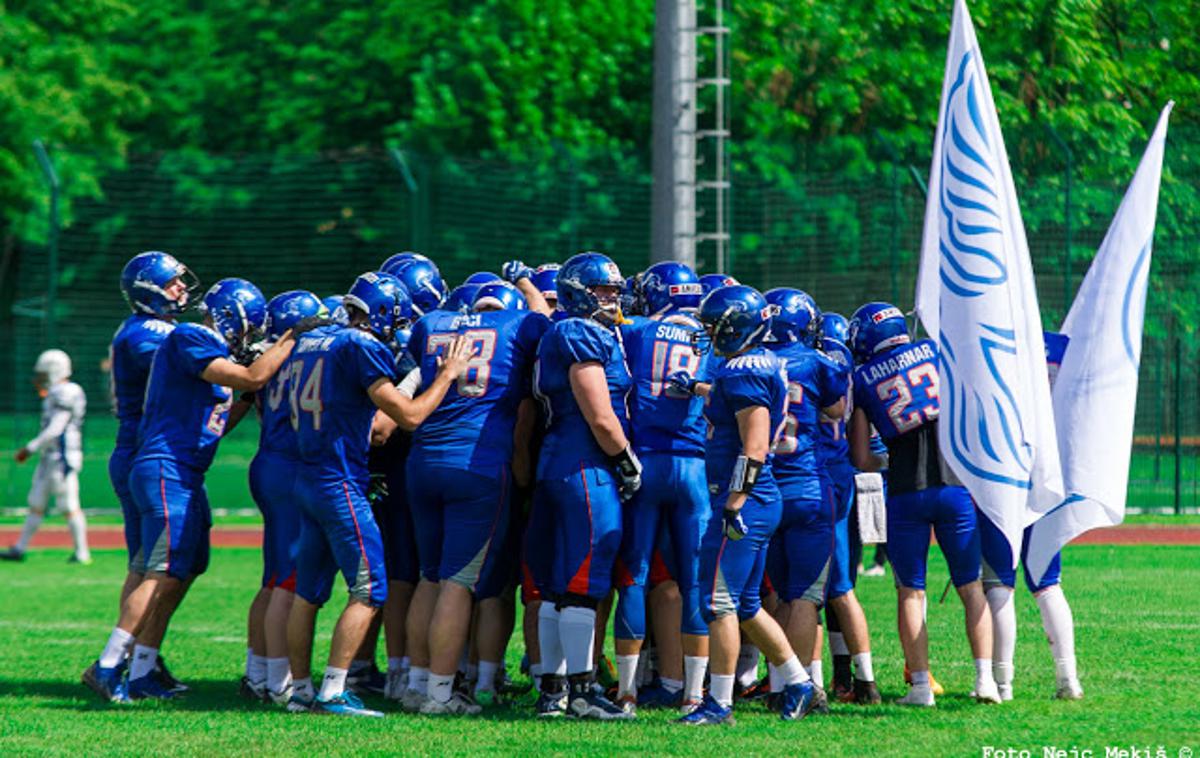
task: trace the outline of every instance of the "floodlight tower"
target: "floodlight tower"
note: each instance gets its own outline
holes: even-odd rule
[[[652,261],[676,260],[695,267],[698,247],[703,247],[706,267],[723,272],[728,264],[729,234],[728,117],[728,46],[729,28],[725,25],[724,0],[706,0],[705,16],[711,17],[711,23],[698,24],[697,0],[656,0],[653,121]],[[698,43],[705,38],[710,39],[705,57],[706,75],[698,76]]]

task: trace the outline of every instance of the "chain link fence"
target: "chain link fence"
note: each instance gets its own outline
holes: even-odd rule
[[[46,234],[15,240],[0,251],[0,375],[11,378],[0,391],[0,412],[10,417],[14,447],[35,430],[38,399],[31,386],[32,365],[40,350],[57,346],[70,352],[96,418],[106,410],[108,342],[127,310],[118,290],[119,271],[131,255],[147,249],[167,250],[185,261],[206,284],[230,275],[254,281],[267,296],[301,286],[323,296],[344,291],[354,276],[401,250],[413,249],[434,257],[451,287],[476,270],[496,270],[504,260],[518,257],[530,263],[560,261],[582,249],[608,252],[626,273],[639,270],[650,260],[650,179],[645,155],[584,159],[564,151],[524,162],[425,156],[390,150],[331,155],[216,155],[186,152],[131,156],[101,178],[91,192],[71,192],[71,175],[60,176],[67,196],[58,226],[46,220]],[[923,163],[884,163],[870,179],[852,181],[833,175],[799,175],[769,183],[736,168],[732,194],[732,276],[757,287],[798,286],[813,294],[822,308],[847,314],[867,300],[886,299],[911,310],[924,212]],[[1170,189],[1187,182],[1168,173],[1160,206],[1142,363],[1130,505],[1145,510],[1191,510],[1200,505],[1197,459],[1200,443],[1200,358],[1193,337],[1200,287],[1200,236],[1189,231],[1190,212]],[[1128,174],[1109,186],[1076,185],[1072,191],[1089,202],[1072,207],[1061,175],[1018,182],[1045,325],[1052,329],[1061,323],[1133,171]],[[61,147],[50,149],[51,161],[71,166],[72,151]],[[91,452],[106,452],[111,440],[92,435],[87,444]],[[702,246],[697,268],[713,270]],[[57,285],[52,303],[45,300],[52,275]],[[1167,155],[1186,152],[1179,142],[1171,141]]]

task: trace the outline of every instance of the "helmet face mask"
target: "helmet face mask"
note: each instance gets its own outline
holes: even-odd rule
[[[255,339],[265,326],[267,313],[267,303],[261,292],[251,283],[241,278],[226,278],[215,283],[203,297],[198,307],[200,312],[234,352],[239,351]]]
[[[770,329],[774,309],[759,292],[748,286],[737,285],[724,287],[714,290],[702,301],[698,316],[710,339],[715,352],[722,356],[734,356],[760,344]]]
[[[194,299],[195,293],[200,290],[200,282],[193,272],[168,253],[157,251],[149,251],[133,257],[123,268],[121,279],[122,292],[133,312],[163,318],[173,317],[183,312]]]
[[[357,278],[342,301],[347,306],[351,324],[364,328],[385,343],[391,342],[395,332],[404,328],[409,324],[413,310],[412,302],[406,287],[396,276],[381,272],[366,272]]]
[[[616,264],[606,256],[598,253],[582,253],[571,258],[560,268],[556,282],[558,297],[558,306],[570,316],[589,318],[608,325],[621,323],[623,319],[620,301],[622,289],[625,283]]]

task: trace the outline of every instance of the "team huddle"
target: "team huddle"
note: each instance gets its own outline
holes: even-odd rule
[[[521,631],[540,718],[634,719],[639,708],[675,708],[688,725],[732,724],[735,700],[762,697],[786,721],[829,710],[829,702],[879,704],[867,620],[854,590],[862,548],[857,511],[886,508],[886,548],[895,572],[908,692],[898,703],[932,707],[941,688],[931,675],[925,626],[925,577],[932,528],[963,603],[976,677],[973,698],[995,704],[1012,697],[1015,573],[1008,543],[943,464],[938,449],[937,344],[911,339],[904,315],[889,303],[864,304],[850,319],[820,311],[811,296],[790,287],[761,293],[722,274],[699,276],[683,263],[662,262],[627,280],[604,254],[586,253],[535,269],[511,260],[498,275],[480,272],[449,293],[434,261],[411,252],[394,255],[335,299],[296,289],[268,300],[248,280],[223,278],[198,299],[199,323],[175,323],[200,290],[188,268],[166,253],[148,252],[127,263],[120,284],[133,311],[111,343],[112,378],[120,431],[108,468],[124,514],[129,563],[117,626],[82,681],[107,701],[180,697],[188,688],[171,674],[159,653],[172,615],[208,564],[211,515],[203,480],[221,438],[254,410],[262,431],[248,481],[264,523],[262,585],[251,606],[243,695],[296,712],[380,717],[360,696],[379,694],[410,712],[471,715],[529,691],[508,677],[503,661],[522,607]],[[1070,610],[1061,592],[1057,560],[1034,591],[1055,659],[1058,698],[1080,698]],[[322,677],[311,674],[315,620],[340,575],[348,590]],[[821,661],[826,636],[835,662],[829,695]],[[601,651],[611,615],[616,670]],[[386,647],[386,672],[375,665],[381,629]]]

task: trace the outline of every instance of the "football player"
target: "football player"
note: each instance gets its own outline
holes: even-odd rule
[[[188,268],[166,253],[151,251],[134,256],[123,268],[121,279],[122,294],[133,312],[115,333],[109,352],[113,409],[118,421],[116,446],[109,460],[110,481],[121,505],[128,559],[128,570],[120,593],[119,618],[99,659],[84,674],[83,681],[105,699],[111,699],[122,684],[126,658],[153,588],[150,584],[135,592],[142,585],[145,563],[142,547],[140,515],[129,488],[129,469],[136,447],[151,363],[159,347],[174,327],[174,319],[188,306],[190,296],[198,287],[198,281]],[[167,672],[160,659],[157,665],[161,673]]]
[[[702,381],[707,377],[708,355],[697,355],[691,345],[702,328],[694,315],[702,298],[699,280],[693,269],[679,262],[663,262],[652,265],[641,277],[642,293],[651,317],[636,319],[621,329],[634,385],[630,397],[630,420],[635,452],[643,465],[643,486],[624,507],[618,590],[620,595],[615,625],[619,705],[631,713],[637,707],[700,705],[708,655],[707,628],[699,612],[699,542],[710,512],[704,469],[704,443],[707,425],[703,417],[703,399],[671,386],[667,378],[680,371]],[[668,567],[682,600],[681,617],[665,640],[655,637],[664,648],[670,640],[677,652],[681,642],[684,657],[658,656],[661,681],[654,687],[635,689],[635,677],[646,628],[647,582],[659,536],[668,535],[675,566]]]
[[[290,696],[290,672],[287,654],[286,625],[295,590],[295,552],[299,529],[299,520],[291,492],[299,463],[295,434],[290,422],[288,373],[277,371],[264,389],[255,394],[254,400],[260,416],[259,448],[249,467],[249,482],[251,494],[263,517],[263,570],[260,590],[251,606],[248,623],[250,645],[247,655],[247,668],[241,684],[242,695],[252,699],[270,699],[278,704],[285,704]],[[302,320],[326,313],[325,306],[313,293],[303,290],[293,290],[277,295],[267,303],[264,346],[276,343]]]
[[[78,474],[83,462],[81,430],[86,410],[86,397],[82,388],[70,380],[72,369],[70,357],[63,350],[48,350],[39,355],[34,367],[36,387],[43,398],[40,432],[17,452],[14,459],[21,464],[35,453],[41,453],[28,496],[28,513],[18,542],[0,557],[7,560],[22,560],[30,541],[43,520],[49,499],[53,496],[57,508],[66,514],[75,549],[70,559],[72,563],[91,564],[91,558],[87,543],[86,522],[80,506]]]
[[[381,536],[366,497],[368,488],[367,454],[375,408],[385,411],[400,427],[412,430],[434,410],[466,364],[468,348],[464,341],[455,339],[428,390],[414,399],[403,397],[394,385],[394,359],[388,345],[412,313],[405,285],[389,274],[369,272],[359,276],[344,299],[350,326],[322,325],[302,335],[287,366],[292,425],[296,432],[301,465],[294,490],[301,517],[295,599],[288,618],[289,659],[294,681],[288,711],[311,711],[350,716],[382,716],[366,707],[346,686],[347,671],[388,591]],[[348,602],[335,628],[328,664],[319,693],[311,681],[312,644],[317,610],[329,599],[336,572],[341,571],[349,590]]]
[[[845,420],[851,410],[847,401],[844,413],[835,417],[822,413],[817,444],[817,457],[822,475],[833,494],[836,514],[833,557],[830,568],[826,617],[831,647],[834,657],[834,690],[838,701],[877,705],[882,700],[874,680],[868,625],[861,606],[854,592],[862,548],[857,536],[857,522],[852,523],[856,472],[850,462]],[[839,313],[823,313],[821,319],[820,354],[836,365],[848,377],[854,359],[845,343],[848,336],[848,321]]]
[[[517,443],[527,447],[529,429],[534,416],[529,381],[538,342],[550,324],[545,317],[524,308],[524,296],[506,283],[492,283],[481,286],[471,315],[439,310],[414,324],[408,350],[421,372],[421,386],[428,386],[436,377],[438,356],[459,336],[471,345],[472,359],[437,408],[415,432],[407,466],[407,487],[415,524],[421,573],[418,597],[432,590],[434,601],[427,619],[430,655],[426,697],[419,710],[427,714],[477,714],[481,707],[453,690],[455,674],[467,642],[474,596],[497,569],[509,517],[515,432],[519,416],[526,416],[525,437]],[[499,661],[486,661],[481,673],[486,691],[491,691]],[[414,599],[409,618],[421,623],[420,604]]]
[[[848,373],[823,357],[815,348],[820,335],[819,313],[813,298],[798,289],[778,288],[765,293],[765,299],[775,309],[766,346],[786,365],[788,403],[783,428],[774,444],[772,470],[783,500],[782,514],[768,553],[767,573],[781,600],[776,615],[792,646],[815,682],[814,710],[827,710],[822,676],[817,668],[819,609],[824,605],[834,543],[835,506],[827,479],[822,474],[817,448],[821,415],[838,418],[844,412]],[[777,673],[772,678],[772,692],[780,692],[782,683]]]
[[[784,504],[770,464],[774,432],[782,426],[789,400],[784,362],[761,345],[770,328],[772,308],[754,288],[737,285],[714,289],[701,302],[699,316],[715,354],[726,359],[713,373],[704,411],[711,428],[706,449],[706,473],[711,499],[711,514],[701,545],[700,576],[705,578],[700,605],[709,629],[711,683],[702,705],[679,720],[692,726],[732,723],[733,688],[740,643],[739,627],[777,669],[786,683],[780,715],[786,720],[802,719],[812,707],[814,686],[776,621],[761,607],[760,594],[769,542],[779,522]]]
[[[904,705],[933,706],[924,614],[926,565],[931,525],[949,566],[951,578],[966,609],[966,628],[976,666],[975,698],[980,702],[997,703],[1001,701],[992,673],[992,624],[980,577],[980,546],[975,506],[967,489],[954,481],[941,458],[937,434],[939,408],[937,346],[930,339],[911,343],[903,314],[891,304],[876,302],[861,306],[851,318],[849,328],[850,347],[858,364],[853,376],[854,409],[850,425],[851,460],[858,469],[868,472],[888,468],[888,498],[887,519],[888,553],[896,575],[900,637],[912,683],[910,691],[897,702]],[[886,457],[874,454],[870,448],[871,426],[878,430],[889,450]]]
[[[641,465],[628,440],[625,399],[632,383],[616,327],[623,320],[619,300],[624,282],[616,265],[605,255],[584,252],[569,259],[559,271],[557,279],[558,304],[571,318],[556,322],[540,343],[534,381],[536,393],[546,407],[549,424],[538,461],[537,488],[554,513],[554,561],[550,586],[554,598],[543,598],[539,612],[539,638],[543,691],[538,703],[539,717],[560,716],[568,712],[581,719],[622,719],[631,717],[593,688],[593,647],[598,604],[610,593],[613,566],[621,538],[621,502],[630,498],[640,485]]]

